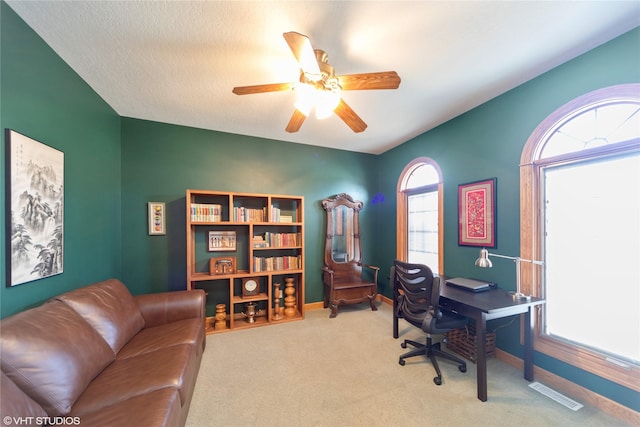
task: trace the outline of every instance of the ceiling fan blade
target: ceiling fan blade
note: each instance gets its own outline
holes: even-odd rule
[[[342,98],[337,106],[334,111],[354,132],[358,133],[363,131],[367,128],[367,124],[345,103]]]
[[[310,75],[321,76],[321,74],[315,54],[314,50],[308,37],[296,32],[289,32],[285,33],[282,33],[293,54],[298,62],[303,72]]]
[[[296,109],[293,114],[286,128],[286,131],[290,133],[294,133],[298,131],[301,127],[306,117],[303,113]]]
[[[272,84],[267,84],[247,86],[235,87],[233,89],[233,93],[240,95],[252,94],[270,92],[283,91],[293,89],[296,83],[274,83]]]
[[[401,80],[398,74],[394,71],[388,71],[384,72],[379,72],[344,75],[337,76],[342,90],[360,90],[383,89],[396,89],[399,87]]]

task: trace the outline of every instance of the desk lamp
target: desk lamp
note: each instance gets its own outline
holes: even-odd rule
[[[538,265],[543,265],[544,263],[540,261],[524,259],[517,257],[508,256],[497,254],[489,253],[487,249],[484,248],[480,250],[480,257],[475,261],[475,265],[482,268],[492,267],[492,263],[488,256],[491,256],[513,260],[516,266],[516,292],[511,294],[514,299],[530,300],[532,296],[521,294],[521,262],[523,261]]]

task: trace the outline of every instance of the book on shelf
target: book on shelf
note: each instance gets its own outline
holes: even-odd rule
[[[281,209],[276,205],[270,205],[269,211],[270,217],[269,221],[271,222],[286,223],[290,223],[294,222],[294,215],[282,215]]]
[[[302,239],[300,233],[281,233],[265,232],[264,236],[262,239],[267,243],[266,247],[292,247],[299,246]]]
[[[302,256],[298,255],[296,256],[265,257],[253,257],[253,272],[277,271],[292,270],[297,270],[301,268],[302,260]]]
[[[265,222],[266,214],[266,208],[256,209],[249,208],[243,207],[233,207],[233,222]]]
[[[190,210],[190,215],[191,221],[196,222],[220,222],[222,214],[222,206],[218,204],[213,204],[191,203]]]
[[[251,243],[253,248],[265,248],[269,247],[268,243],[262,235],[254,235]]]
[[[270,205],[270,221],[273,222],[279,222],[280,214],[280,210],[278,206],[276,205]]]

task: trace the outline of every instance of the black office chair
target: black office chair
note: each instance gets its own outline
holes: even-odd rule
[[[404,340],[400,347],[406,348],[408,343],[417,348],[399,357],[399,364],[404,366],[406,358],[422,355],[430,359],[438,375],[433,379],[436,385],[442,385],[442,375],[435,356],[437,356],[457,363],[460,372],[466,372],[466,362],[459,358],[440,349],[440,342],[433,344],[431,336],[443,334],[452,329],[463,327],[467,324],[467,319],[455,313],[442,310],[439,306],[440,288],[440,277],[434,277],[430,268],[425,265],[406,263],[395,259],[391,272],[394,296],[394,338],[398,338],[398,319],[403,318],[411,324],[421,329],[427,334],[426,345],[410,340]]]

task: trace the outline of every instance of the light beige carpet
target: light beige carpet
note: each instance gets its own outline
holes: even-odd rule
[[[275,427],[318,426],[575,426],[625,426],[623,422],[587,405],[575,412],[531,389],[519,370],[496,359],[490,359],[488,365],[488,401],[483,403],[476,398],[476,365],[468,361],[468,372],[460,373],[455,365],[442,360],[443,384],[437,387],[432,380],[435,373],[430,363],[424,358],[407,359],[405,367],[398,365],[398,356],[406,351],[399,346],[404,337],[423,342],[424,336],[420,331],[401,320],[398,340],[392,338],[392,308],[380,303],[378,312],[373,312],[364,304],[340,307],[337,318],[330,319],[328,310],[307,311],[305,320],[209,336],[187,421],[188,427],[223,426],[271,426]]]

